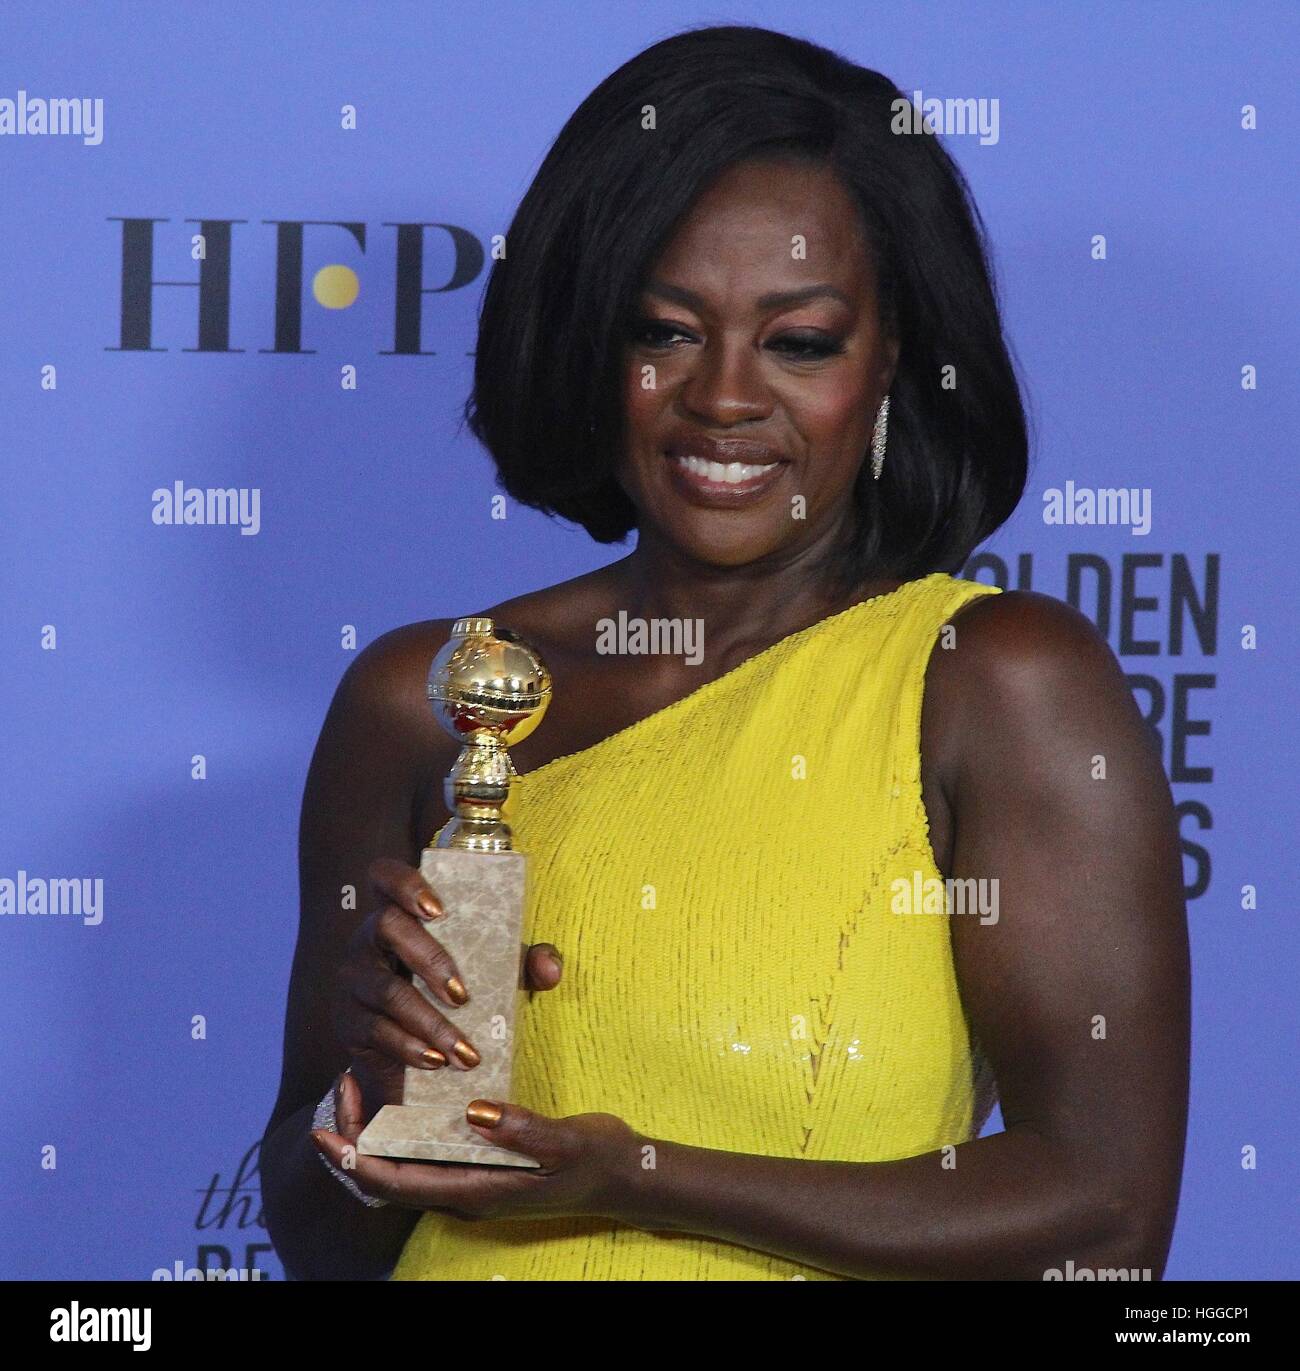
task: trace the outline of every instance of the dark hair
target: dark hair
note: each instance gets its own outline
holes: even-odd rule
[[[909,579],[937,570],[958,571],[974,547],[1008,519],[1024,491],[1028,442],[1020,392],[1000,321],[983,225],[961,171],[931,132],[891,132],[902,94],[889,79],[810,42],[752,25],[689,28],[646,49],[602,81],[564,125],[519,206],[484,292],[467,423],[495,460],[501,486],[521,503],[581,524],[598,542],[618,542],[636,525],[636,512],[613,475],[622,440],[620,372],[627,327],[646,275],[696,197],[726,168],[748,158],[793,157],[826,165],[837,173],[859,206],[874,258],[883,320],[902,342],[891,397],[885,474],[875,483],[866,460],[854,493],[858,512],[853,546],[839,553],[837,571],[851,581],[875,573]],[[655,130],[644,128],[645,106],[654,106]],[[955,385],[942,386],[945,367],[954,368]]]

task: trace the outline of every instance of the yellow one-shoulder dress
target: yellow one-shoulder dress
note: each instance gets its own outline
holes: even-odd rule
[[[896,881],[938,880],[920,788],[920,724],[925,668],[948,617],[971,599],[997,589],[936,573],[840,612],[781,640],[685,697],[580,752],[560,757],[516,779],[508,814],[530,868],[524,939],[554,943],[565,956],[563,980],[555,989],[523,998],[517,1024],[514,1099],[544,1115],[613,1112],[647,1137],[748,1154],[872,1163],[928,1153],[976,1137],[993,1104],[995,1083],[968,1031],[955,979],[947,914],[898,912]],[[746,1247],[688,1234],[651,1232],[596,1218],[468,1221],[428,1212],[420,1217],[391,1276],[395,1280],[724,1280],[837,1279],[831,1273]]]

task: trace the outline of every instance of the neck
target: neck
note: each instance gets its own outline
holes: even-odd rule
[[[733,568],[702,564],[648,531],[641,533],[636,550],[615,567],[620,598],[629,615],[645,619],[700,619],[706,626],[707,657],[724,656],[737,645],[773,642],[896,583],[874,577],[848,590],[832,586],[825,570],[826,541],[782,555]]]

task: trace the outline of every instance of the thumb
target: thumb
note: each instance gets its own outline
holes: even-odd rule
[[[559,1140],[555,1121],[515,1104],[476,1098],[466,1107],[467,1122],[488,1142],[532,1158],[547,1166],[559,1161],[558,1146]]]
[[[563,963],[561,953],[551,943],[537,943],[528,948],[525,956],[524,979],[525,988],[531,990],[544,990],[554,988],[561,979]]]

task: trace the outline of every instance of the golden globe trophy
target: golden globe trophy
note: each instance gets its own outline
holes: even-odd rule
[[[384,1105],[359,1136],[356,1150],[363,1155],[537,1168],[538,1162],[484,1141],[466,1122],[466,1107],[475,1097],[510,1101],[517,999],[523,983],[522,927],[526,886],[526,857],[512,847],[511,832],[502,815],[515,771],[506,748],[533,733],[551,701],[551,677],[535,652],[516,635],[484,617],[456,620],[449,640],[432,660],[427,694],[440,725],[465,745],[445,783],[446,802],[453,816],[422,855],[421,872],[443,904],[445,915],[424,927],[452,956],[470,993],[470,1001],[453,1009],[435,998],[418,974],[412,984],[479,1050],[481,1063],[467,1072],[450,1065],[433,1071],[406,1067],[402,1105]]]

